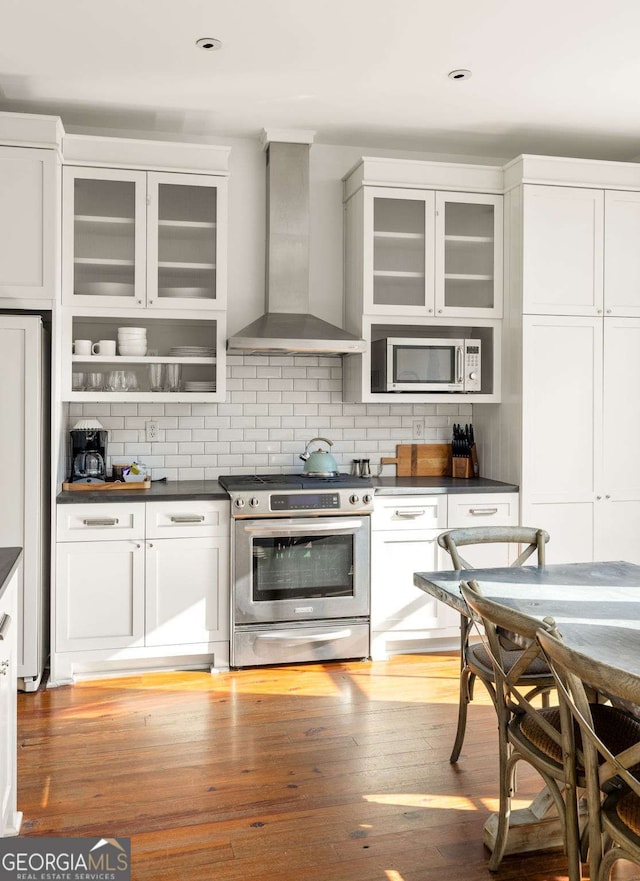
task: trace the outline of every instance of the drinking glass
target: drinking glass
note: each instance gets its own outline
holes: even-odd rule
[[[156,392],[164,391],[165,372],[163,363],[153,363],[149,365],[149,370],[150,390]]]
[[[138,383],[137,374],[133,371],[125,371],[125,379],[126,389],[130,391],[136,391],[138,388]]]
[[[85,380],[84,373],[80,372],[73,372],[72,375],[72,390],[76,391],[80,391],[84,390],[85,386]]]
[[[108,376],[107,389],[114,392],[125,391],[127,390],[126,375],[124,370],[117,370],[115,371],[111,371]]]
[[[181,387],[181,364],[166,364],[166,373],[167,389],[170,391],[179,391]]]
[[[102,372],[91,372],[86,375],[86,391],[102,391],[104,383],[103,376]]]

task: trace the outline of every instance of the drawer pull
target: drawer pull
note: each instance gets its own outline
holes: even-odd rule
[[[474,516],[485,516],[492,515],[498,513],[498,507],[494,507],[492,508],[470,508],[469,513]]]
[[[118,518],[85,518],[83,521],[84,525],[89,527],[100,526],[114,526],[118,524],[119,520]]]
[[[422,516],[426,514],[426,509],[397,509],[395,513],[396,516],[404,518],[416,518]]]
[[[6,640],[7,636],[11,623],[11,616],[5,613],[1,624],[0,625],[0,640]]]
[[[202,523],[205,519],[205,515],[171,515],[170,519],[172,523],[180,524],[197,523]]]

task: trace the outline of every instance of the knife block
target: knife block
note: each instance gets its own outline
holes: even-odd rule
[[[452,457],[452,477],[468,479],[474,477],[474,473],[473,464],[471,458],[459,457]]]

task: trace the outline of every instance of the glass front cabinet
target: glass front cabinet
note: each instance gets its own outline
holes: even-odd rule
[[[66,166],[63,171],[63,304],[72,307],[127,307],[197,309],[224,309],[226,286],[226,178],[214,175]]]
[[[363,247],[362,312],[373,315],[437,317],[502,317],[502,197],[498,195],[455,193],[367,186],[363,191]]]

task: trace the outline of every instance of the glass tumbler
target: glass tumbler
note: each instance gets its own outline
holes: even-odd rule
[[[153,363],[149,365],[149,378],[151,391],[159,392],[164,390],[165,376],[165,365],[161,363]]]
[[[181,364],[166,364],[166,372],[167,390],[173,392],[181,390]]]
[[[86,374],[86,391],[102,391],[104,385],[103,374],[99,372],[93,372]]]

